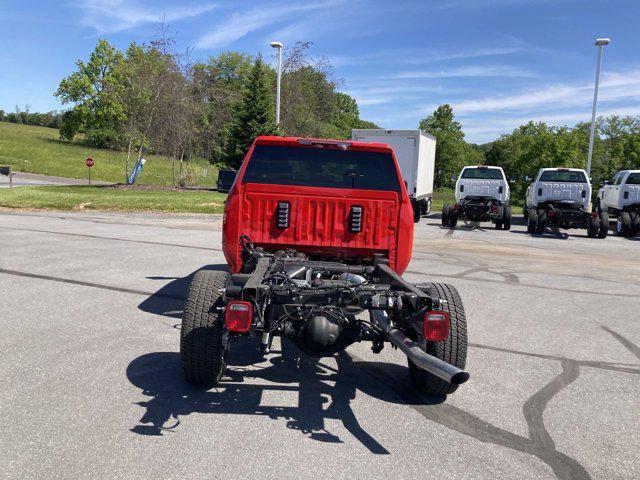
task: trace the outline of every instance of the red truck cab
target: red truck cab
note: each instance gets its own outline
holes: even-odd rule
[[[309,256],[311,260],[339,261],[347,263],[371,264],[377,255],[387,259],[391,268],[401,275],[410,261],[413,237],[413,210],[393,150],[386,144],[344,141],[261,136],[256,139],[245,157],[225,203],[222,246],[231,274],[242,271],[240,236],[247,235],[255,245],[269,252],[292,248]]]

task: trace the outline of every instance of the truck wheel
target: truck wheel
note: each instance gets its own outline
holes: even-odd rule
[[[210,386],[218,383],[224,372],[226,366],[224,362],[229,343],[228,334],[218,308],[224,306],[221,290],[225,288],[229,276],[228,272],[202,270],[196,273],[190,286],[184,310],[182,321],[180,348],[182,366],[186,379],[191,383]]]
[[[495,229],[498,230],[502,230],[503,226],[504,214],[504,208],[503,206],[499,208],[499,209],[496,220],[495,221]]]
[[[640,213],[636,212],[631,215],[631,227],[630,236],[633,237],[637,236],[640,232]]]
[[[527,233],[532,234],[536,233],[536,232],[538,228],[538,215],[536,210],[535,209],[531,209],[528,213],[527,228]]]
[[[544,234],[545,230],[546,230],[547,216],[545,211],[541,209],[538,213],[538,218],[536,232],[538,234]]]
[[[447,227],[449,226],[451,215],[451,206],[449,205],[445,205],[443,206],[442,215],[442,226]]]
[[[527,208],[525,204],[525,207],[523,209],[523,218],[526,223],[528,221],[529,211],[528,206]]]
[[[458,218],[457,214],[453,211],[452,210],[449,220],[449,225],[451,229],[455,228],[457,224]]]
[[[511,226],[511,207],[508,205],[504,207],[503,212],[503,229],[506,230],[510,230]]]
[[[467,351],[467,325],[462,301],[455,287],[447,284],[435,283],[429,285],[425,285],[422,289],[436,295],[444,301],[442,309],[450,315],[450,333],[447,340],[440,342],[427,342],[423,339],[418,344],[424,351],[436,357],[461,369],[465,368]],[[455,392],[458,386],[445,381],[417,367],[412,361],[408,360],[409,371],[412,383],[417,390],[430,395],[446,395]]]
[[[428,198],[425,203],[424,205],[423,214],[424,216],[428,215],[431,211],[431,198]]]
[[[631,229],[631,218],[628,212],[623,212],[619,213],[616,224],[616,231],[617,235],[626,237],[629,236]]]
[[[418,223],[420,220],[420,209],[422,208],[419,203],[418,200],[412,200],[411,202],[411,206],[413,209],[413,223]]]
[[[600,224],[599,228],[598,237],[602,239],[607,237],[609,229],[610,224],[610,220],[608,212],[602,211],[601,210],[599,214],[600,218]]]
[[[596,238],[599,236],[600,226],[601,221],[599,217],[594,218],[593,216],[589,215],[587,219],[587,233],[589,238]]]

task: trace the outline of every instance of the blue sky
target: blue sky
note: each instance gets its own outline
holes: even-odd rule
[[[274,61],[268,41],[279,40],[290,46],[297,41],[313,41],[312,55],[327,57],[334,66],[334,77],[342,80],[341,89],[358,99],[362,116],[386,128],[417,128],[418,121],[443,103],[451,103],[470,141],[487,142],[531,119],[562,126],[590,120],[596,57],[593,41],[598,36],[611,36],[613,42],[605,49],[599,107],[600,114],[640,115],[640,0],[481,0],[397,1],[331,0],[289,2],[277,0],[257,1],[194,0],[190,1],[110,0],[13,1],[0,0],[0,108],[8,110],[30,104],[32,112],[62,108],[53,95],[61,78],[71,72],[77,59],[87,57],[101,36],[123,50],[131,41],[147,41],[157,32],[159,19],[165,17],[180,49],[192,47],[195,58],[204,58],[224,50],[237,50],[255,54],[260,52],[270,61]]]

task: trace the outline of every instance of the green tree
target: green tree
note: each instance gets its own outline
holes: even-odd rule
[[[72,140],[77,133],[85,133],[87,141],[92,145],[102,147],[113,146],[117,144],[119,139],[119,126],[125,120],[124,108],[119,99],[119,95],[122,88],[122,80],[118,72],[118,63],[122,61],[123,55],[105,40],[99,40],[87,63],[81,60],[77,61],[77,71],[62,80],[55,95],[65,104],[73,103],[72,114],[63,116],[63,124],[60,131],[63,139]]]
[[[448,183],[450,176],[459,172],[463,166],[469,162],[472,158],[481,159],[481,154],[479,150],[475,151],[465,142],[461,124],[455,120],[452,107],[447,104],[439,106],[432,115],[421,120],[419,124],[420,129],[436,137],[435,182],[436,187],[441,187]]]
[[[202,112],[198,128],[199,153],[213,163],[221,160],[225,131],[224,127],[233,120],[234,112],[234,107],[242,98],[242,92],[246,85],[252,68],[253,61],[250,55],[236,52],[223,52],[214,57],[210,57],[206,62],[196,63],[191,69],[190,76],[194,94],[201,106]],[[265,69],[270,68],[265,65]]]
[[[585,157],[579,136],[568,127],[551,127],[542,122],[535,122],[531,121],[514,130],[511,134],[503,135],[493,143],[486,155],[487,164],[502,166],[507,175],[515,175],[517,180],[512,189],[514,201],[518,202],[524,195],[528,182],[525,177],[533,178],[540,168],[558,167],[585,168]]]
[[[251,144],[258,135],[274,135],[279,134],[279,130],[275,124],[275,113],[273,95],[270,91],[265,72],[264,65],[259,55],[255,61],[251,70],[247,84],[243,92],[242,98],[237,104],[234,110],[234,119],[228,127],[226,134],[226,143],[223,160],[228,166],[239,167]]]
[[[336,114],[326,126],[325,131],[327,137],[338,139],[351,139],[351,129],[379,128],[375,123],[366,121],[360,119],[360,114],[358,105],[355,99],[345,93],[335,92],[336,110]]]

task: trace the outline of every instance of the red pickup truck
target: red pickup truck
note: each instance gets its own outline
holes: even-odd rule
[[[204,270],[196,274],[190,288],[183,316],[181,336],[181,357],[186,378],[193,383],[212,385],[217,383],[223,374],[231,337],[259,335],[261,352],[268,354],[274,336],[286,337],[311,356],[331,356],[355,342],[370,341],[374,352],[379,353],[388,341],[406,354],[413,384],[421,391],[431,394],[449,394],[470,377],[464,370],[467,348],[466,321],[461,300],[455,288],[447,284],[431,283],[413,285],[401,277],[411,258],[413,231],[413,211],[393,150],[384,144],[302,138],[258,137],[250,148],[230,190],[225,206],[223,232],[223,250],[229,266],[229,273]]]

